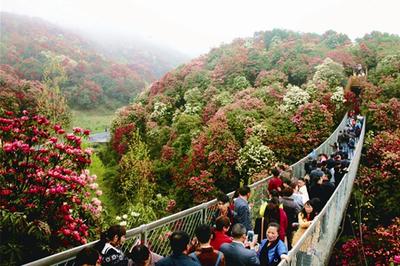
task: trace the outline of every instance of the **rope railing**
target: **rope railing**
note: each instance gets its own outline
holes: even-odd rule
[[[215,210],[217,209],[217,200],[215,199],[210,201],[193,207],[150,223],[128,230],[126,236],[126,241],[123,247],[124,252],[128,251],[135,243],[139,241],[147,244],[152,251],[158,254],[165,256],[170,254],[170,250],[168,238],[169,234],[177,230],[185,230],[189,235],[193,235],[196,227],[201,224],[210,222]],[[71,265],[75,257],[80,250],[85,247],[91,247],[98,241],[94,241],[71,249],[25,264],[25,266],[50,265]],[[250,185],[252,192],[249,202],[256,206],[252,210],[253,218],[257,217],[258,209],[261,204],[266,198],[268,180],[272,177],[269,176],[261,180]],[[330,145],[336,142],[339,131],[344,129],[347,119],[347,113],[335,131],[314,151],[318,154],[323,153],[329,154],[332,150]],[[303,158],[291,166],[294,177],[302,177],[305,175],[304,164],[308,159],[308,155]],[[227,195],[232,197],[235,192],[232,192]],[[299,241],[297,246],[305,241]],[[357,151],[362,148],[357,147]],[[293,252],[288,253],[293,256]]]

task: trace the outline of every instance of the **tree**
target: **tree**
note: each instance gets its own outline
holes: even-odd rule
[[[351,41],[347,35],[342,33],[338,33],[332,30],[328,30],[322,35],[323,41],[323,42],[328,48],[333,49],[334,49],[340,46],[351,44]]]
[[[62,93],[61,86],[66,82],[67,78],[66,74],[64,70],[59,61],[55,58],[49,56],[47,64],[44,66],[43,75],[43,83],[45,88],[39,98],[40,104],[46,106],[44,110],[48,111],[44,115],[50,118],[53,124],[60,121],[64,122],[63,124],[67,126],[70,121],[67,120],[66,116],[70,116],[69,110],[65,99]]]
[[[378,80],[378,84],[382,87],[383,91],[382,90],[383,95],[388,99],[393,98],[400,98],[400,54],[393,54],[385,57],[378,63],[375,73],[374,73],[376,77],[374,78]]]
[[[288,89],[283,99],[283,104],[282,106],[283,110],[291,112],[292,111],[297,110],[297,108],[301,105],[306,103],[310,100],[310,96],[308,93],[297,86],[293,86],[289,84],[287,89]]]
[[[316,67],[316,71],[313,77],[313,82],[317,83],[322,81],[327,82],[328,85],[330,89],[333,89],[339,86],[343,85],[344,79],[345,81],[344,69],[342,65],[333,61],[332,59],[328,58],[326,58],[323,63],[319,65]]]
[[[19,79],[15,70],[11,67],[3,64],[0,68],[0,108],[18,113],[22,112],[22,110],[29,110],[32,112],[46,116],[50,114],[53,114],[56,121],[65,127],[69,125],[71,119],[69,110],[62,96],[54,93],[40,82],[38,81],[28,81]]]
[[[262,144],[261,139],[256,136],[251,136],[246,142],[245,146],[239,150],[239,157],[236,166],[237,170],[241,173],[244,178],[244,184],[248,184],[250,180],[249,179],[255,174],[260,172],[265,169],[269,169],[273,166],[276,161],[273,151],[268,147]]]

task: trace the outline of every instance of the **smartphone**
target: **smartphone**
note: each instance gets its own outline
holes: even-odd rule
[[[247,241],[249,242],[253,242],[254,236],[254,231],[249,230],[247,233]]]

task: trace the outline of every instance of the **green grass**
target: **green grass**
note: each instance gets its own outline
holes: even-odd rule
[[[72,110],[72,115],[71,128],[76,127],[80,127],[84,129],[90,129],[91,133],[95,133],[104,132],[106,128],[109,129],[111,125],[112,121],[114,117],[114,110],[92,110],[88,111],[78,110]]]
[[[104,175],[106,171],[106,169],[99,157],[94,152],[91,157],[92,162],[89,169],[91,174],[95,174],[97,176],[96,183],[100,184],[99,185],[100,190],[101,189],[103,193],[99,198],[102,201],[103,207],[106,211],[108,216],[114,217],[116,213],[116,211],[114,203],[111,199],[111,192],[109,188],[104,182]]]

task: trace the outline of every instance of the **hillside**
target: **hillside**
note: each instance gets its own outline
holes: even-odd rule
[[[352,104],[350,92],[344,93],[343,87],[356,64],[361,64],[369,69],[372,80],[378,63],[389,53],[388,46],[392,51],[400,47],[399,36],[374,32],[352,43],[346,35],[330,31],[322,35],[281,30],[254,33],[254,38],[238,39],[231,43],[212,50],[206,55],[198,58],[168,73],[142,93],[132,104],[120,110],[112,128],[113,136],[109,149],[115,154],[112,160],[109,151],[104,162],[118,170],[111,175],[117,174],[116,187],[126,187],[120,193],[133,200],[126,205],[136,202],[139,193],[131,190],[133,185],[146,178],[155,185],[155,191],[168,194],[177,201],[179,207],[190,206],[192,202],[201,202],[213,196],[216,191],[231,191],[242,182],[246,183],[257,179],[276,162],[291,163],[307,154],[325,138],[342,116],[345,109]],[[142,166],[133,173],[134,165]]]
[[[256,33],[253,38],[241,39],[214,49],[208,53],[168,73],[149,87],[132,104],[120,110],[112,126],[113,137],[108,151],[103,154],[103,161],[115,172],[109,172],[108,180],[115,180],[113,186],[123,199],[130,198],[132,202],[123,202],[130,207],[142,201],[141,194],[133,189],[139,183],[143,184],[145,178],[150,183],[154,193],[160,192],[176,200],[178,209],[210,198],[219,190],[226,192],[234,190],[242,182],[247,183],[264,176],[274,162],[291,163],[308,153],[324,139],[342,116],[345,107],[343,87],[346,82],[346,75],[352,72],[352,67],[363,59],[351,55],[354,46],[346,35],[328,31],[324,35],[306,34],[283,30]]]
[[[158,59],[156,55],[152,55],[150,51],[144,51],[134,50],[126,62],[121,62],[104,54],[96,43],[89,38],[82,36],[40,19],[1,12],[1,21],[0,61],[13,67],[21,78],[31,80],[39,80],[45,82],[49,79],[54,80],[57,76],[59,88],[66,97],[70,106],[76,109],[92,109],[101,104],[113,108],[126,104],[149,83],[159,76],[162,72],[172,67],[167,58]],[[179,59],[173,62],[179,64]]]

